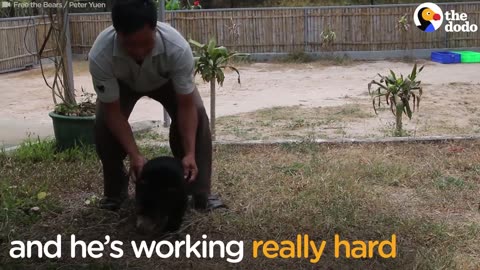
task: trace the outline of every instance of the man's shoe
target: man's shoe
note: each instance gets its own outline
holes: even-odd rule
[[[210,211],[221,208],[227,208],[227,207],[222,201],[219,197],[218,195],[209,194],[203,193],[199,193],[201,194],[197,194],[193,195],[193,206],[195,210],[206,211]]]
[[[102,209],[111,211],[115,211],[119,210],[123,202],[125,201],[126,197],[117,198],[105,197],[99,202],[99,208]]]

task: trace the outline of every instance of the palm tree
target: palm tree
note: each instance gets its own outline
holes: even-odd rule
[[[228,68],[236,72],[238,76],[238,82],[240,85],[240,74],[237,68],[229,65],[229,60],[235,57],[244,57],[249,55],[235,52],[229,52],[228,49],[223,46],[217,47],[216,40],[211,39],[208,44],[202,44],[196,41],[190,39],[190,44],[194,45],[195,63],[195,75],[199,73],[201,74],[203,80],[210,83],[211,95],[211,113],[210,117],[211,123],[212,139],[215,140],[215,100],[216,82],[222,87],[225,78],[224,71],[227,67]]]

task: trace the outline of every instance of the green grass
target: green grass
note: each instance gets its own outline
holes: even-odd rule
[[[436,180],[436,185],[440,190],[453,189],[463,189],[471,187],[471,186],[466,184],[465,180],[461,178],[459,178],[451,176],[444,176],[437,179]]]
[[[91,161],[96,159],[96,154],[93,146],[77,146],[73,148],[68,149],[64,151],[57,151],[55,145],[55,140],[44,140],[36,139],[38,140],[28,139],[20,145],[20,147],[13,153],[13,157],[21,161],[39,162],[44,161],[87,161]]]
[[[1,151],[0,156],[8,156],[14,160],[22,162],[31,162],[35,163],[40,162],[83,162],[98,163],[98,157],[94,145],[78,146],[68,149],[62,151],[58,151],[55,146],[55,141],[50,139],[44,140],[37,139],[37,140],[28,139],[21,144],[18,149],[17,149],[10,154]],[[165,147],[154,147],[143,144],[139,144],[142,154],[144,154],[146,158],[152,158],[161,155],[172,155],[170,149]],[[161,136],[153,132],[137,135],[136,140],[153,140]]]
[[[87,267],[86,269],[240,269],[473,269],[479,269],[480,214],[478,210],[480,142],[425,144],[315,145],[306,140],[302,143],[273,146],[217,146],[214,150],[214,166],[213,187],[215,192],[220,194],[230,209],[206,214],[189,212],[179,237],[189,234],[195,239],[206,233],[211,240],[245,240],[245,254],[243,262],[233,266],[218,258],[203,260],[182,258],[177,260],[137,259],[129,252],[122,259],[73,259],[66,257],[56,261],[34,259],[22,261],[22,269],[37,267],[41,269]],[[103,239],[106,234],[125,242],[124,251],[129,249],[129,241],[142,239],[134,231],[131,205],[115,214],[85,204],[85,200],[102,193],[101,165],[96,158],[82,158],[94,156],[94,152],[86,154],[79,150],[67,158],[50,157],[45,153],[56,154],[44,146],[27,145],[16,153],[0,155],[0,169],[3,173],[0,185],[0,209],[8,208],[2,215],[0,246],[0,266],[18,266],[20,262],[9,259],[6,253],[10,239],[53,239],[57,233],[74,234],[86,241]],[[312,265],[303,259],[285,260],[281,259],[251,258],[251,244],[253,240],[294,240],[297,234],[308,234],[313,240],[327,240],[326,252],[318,265]],[[335,234],[340,234],[343,240],[385,240],[396,234],[398,238],[398,257],[389,261],[376,257],[366,260],[334,259],[332,243]],[[143,147],[142,152],[149,157],[170,152],[167,148]],[[32,215],[28,210],[37,205],[41,211]],[[37,198],[40,191],[48,194],[44,199]],[[30,154],[33,148],[42,153]]]
[[[56,208],[54,202],[50,199],[48,191],[48,183],[38,183],[35,185],[27,185],[23,183],[15,184],[6,179],[1,179],[0,186],[0,204],[2,207],[0,214],[0,220],[2,220],[3,226],[2,234],[10,232],[13,227],[9,226],[9,221],[13,221],[15,224],[19,224],[23,226],[27,226],[33,224],[41,218],[41,212],[48,210],[50,211]],[[0,238],[6,237],[6,235],[2,235]]]

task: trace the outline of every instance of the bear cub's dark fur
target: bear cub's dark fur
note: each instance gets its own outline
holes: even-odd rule
[[[140,178],[136,184],[136,192],[135,197],[136,201],[137,229],[139,232],[147,234],[169,232],[177,231],[181,226],[187,207],[188,199],[186,189],[186,183],[184,179],[184,173],[181,161],[172,157],[162,156],[148,161],[145,165]]]

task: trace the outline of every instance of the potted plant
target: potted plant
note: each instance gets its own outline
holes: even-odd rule
[[[216,47],[216,40],[211,39],[208,44],[202,44],[196,41],[190,39],[190,44],[194,45],[195,65],[195,75],[199,73],[204,81],[210,83],[211,97],[211,112],[210,116],[212,139],[215,140],[215,112],[216,82],[222,87],[225,77],[223,70],[228,68],[236,72],[238,76],[238,82],[240,85],[240,74],[237,68],[229,64],[230,60],[235,57],[245,57],[249,55],[235,52],[229,52],[228,49],[223,46]]]
[[[94,145],[94,129],[96,105],[92,100],[92,96],[95,94],[86,93],[82,88],[84,99],[78,103],[68,103],[64,102],[56,104],[54,110],[48,114],[52,118],[56,144],[59,149],[67,149],[79,145]]]
[[[71,47],[69,39],[68,18],[68,0],[62,0],[62,4],[63,8],[56,9],[56,14],[53,14],[55,9],[49,9],[48,17],[50,26],[38,54],[40,60],[45,57],[46,47],[48,43],[53,45],[53,53],[54,71],[52,77],[47,77],[41,61],[39,61],[45,83],[50,88],[54,105],[54,110],[48,114],[52,118],[55,137],[57,147],[61,150],[70,148],[76,145],[89,144],[94,144],[95,103],[93,100],[93,94],[88,94],[82,87],[82,100],[77,103],[73,82],[73,75],[71,57]]]

